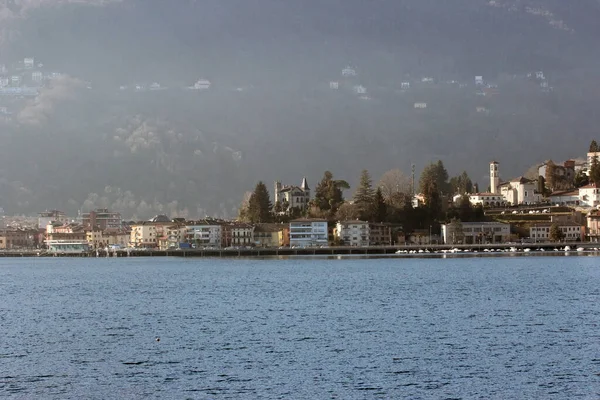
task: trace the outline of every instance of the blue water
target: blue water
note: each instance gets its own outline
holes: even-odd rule
[[[276,260],[142,259],[0,259],[0,397],[59,399],[259,399],[550,399],[600,399],[600,257],[517,257],[509,258],[421,259]]]

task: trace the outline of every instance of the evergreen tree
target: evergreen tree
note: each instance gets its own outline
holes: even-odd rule
[[[564,237],[564,234],[557,223],[555,223],[550,226],[549,236],[552,241],[560,242]]]
[[[595,140],[592,140],[592,141],[589,148],[589,152],[592,153],[599,152],[600,150],[600,148]]]
[[[597,156],[593,156],[591,165],[590,169],[589,178],[590,183],[593,183],[597,185],[600,185],[600,164]]]
[[[269,194],[265,184],[261,181],[259,181],[256,186],[254,191],[251,196],[249,202],[247,214],[248,214],[247,219],[252,223],[263,223],[272,222],[273,218],[271,212],[272,206]]]
[[[374,209],[375,201],[375,192],[372,186],[372,181],[369,173],[366,169],[361,172],[360,183],[354,195],[353,200],[359,211],[361,219],[366,221],[370,219],[374,216],[375,208]]]
[[[316,207],[323,211],[329,211],[330,215],[334,215],[340,205],[344,203],[343,193],[343,189],[348,189],[350,187],[346,181],[333,179],[333,174],[329,171],[325,171],[323,178],[317,185],[315,192],[315,198],[314,200]]]
[[[452,191],[448,180],[448,174],[441,160],[436,163],[432,163],[425,167],[420,177],[419,184],[420,192],[424,194],[427,186],[430,185],[430,181],[434,181],[437,189],[440,194],[448,194]]]
[[[426,207],[429,213],[430,218],[431,222],[437,219],[441,212],[441,195],[437,188],[437,184],[435,180],[431,180],[427,182],[427,185],[424,189],[423,194],[425,201]]]
[[[374,202],[375,206],[374,221],[377,222],[382,222],[386,221],[387,217],[387,205],[381,189],[379,187],[375,193]]]
[[[473,184],[466,171],[462,171],[464,172],[460,175],[452,178],[449,183],[451,189],[451,193],[456,194],[461,194],[472,193],[473,189]]]

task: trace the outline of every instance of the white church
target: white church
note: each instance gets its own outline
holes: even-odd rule
[[[531,180],[521,176],[509,181],[501,182],[499,171],[499,163],[493,160],[490,164],[490,193],[480,193],[470,194],[469,197],[471,204],[476,205],[480,204],[485,207],[500,207],[508,205],[536,204],[542,201],[542,194],[537,191],[538,184],[536,180]],[[457,196],[455,202],[461,197]]]

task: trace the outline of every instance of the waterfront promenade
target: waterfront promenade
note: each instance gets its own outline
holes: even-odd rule
[[[360,247],[339,246],[333,247],[298,248],[258,248],[236,249],[197,249],[145,250],[131,249],[112,251],[97,250],[81,253],[53,253],[40,250],[24,250],[0,251],[0,257],[220,257],[225,258],[248,257],[297,256],[369,255],[394,255],[399,251],[406,255],[442,254],[458,248],[457,253],[487,253],[492,254],[507,251],[513,248],[516,252],[533,251],[564,251],[565,246],[569,246],[571,252],[577,252],[577,248],[582,248],[586,251],[598,251],[600,243],[516,243],[494,244],[456,245],[407,245]]]

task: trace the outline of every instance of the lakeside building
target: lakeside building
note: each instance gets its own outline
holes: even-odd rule
[[[89,230],[93,229],[106,230],[118,230],[122,228],[123,222],[121,214],[117,212],[113,212],[106,209],[97,209],[97,210],[88,212],[81,215],[81,222],[84,228]]]
[[[363,247],[370,245],[370,230],[368,221],[355,220],[353,221],[338,221],[334,230],[334,237],[341,241],[343,245]]]
[[[266,223],[261,224],[256,224],[254,231],[254,245],[258,247],[280,247],[289,246],[289,224]]]
[[[159,248],[163,249],[168,247],[168,237],[167,233],[169,225],[170,226],[174,224],[166,215],[159,215],[148,221],[137,223],[131,225],[129,247],[146,248]]]
[[[314,219],[307,218],[303,219],[297,219],[290,222],[290,247],[313,247],[328,246],[328,225],[327,220],[321,219]]]
[[[592,210],[587,214],[586,218],[586,222],[587,232],[586,231],[587,240],[594,242],[600,242],[600,210]]]
[[[504,243],[510,241],[510,225],[505,223],[495,222],[462,222],[458,223],[442,224],[442,239],[444,244],[485,244]]]
[[[253,225],[245,223],[237,223],[225,222],[221,224],[222,231],[221,238],[222,240],[221,247],[225,248],[230,247],[243,247],[252,246],[254,243],[254,234],[255,228]]]
[[[222,226],[212,221],[208,221],[199,221],[186,224],[186,241],[197,248],[209,247],[210,248],[221,248],[222,240]]]
[[[480,205],[484,207],[501,207],[506,206],[506,199],[498,193],[475,193],[469,195],[469,199],[470,203],[474,206]],[[455,197],[455,201],[460,201],[461,196]]]
[[[32,248],[40,244],[38,242],[37,232],[36,230],[18,229],[4,229],[0,231],[0,249]]]
[[[392,245],[394,240],[392,232],[394,225],[387,223],[369,223],[369,244],[372,246],[381,246]],[[395,227],[401,230],[403,229],[399,226]]]
[[[564,241],[581,241],[585,240],[585,227],[580,224],[572,222],[556,222],[563,235]],[[536,242],[547,242],[551,241],[550,230],[554,222],[548,222],[546,223],[537,223],[530,227],[530,238]]]

